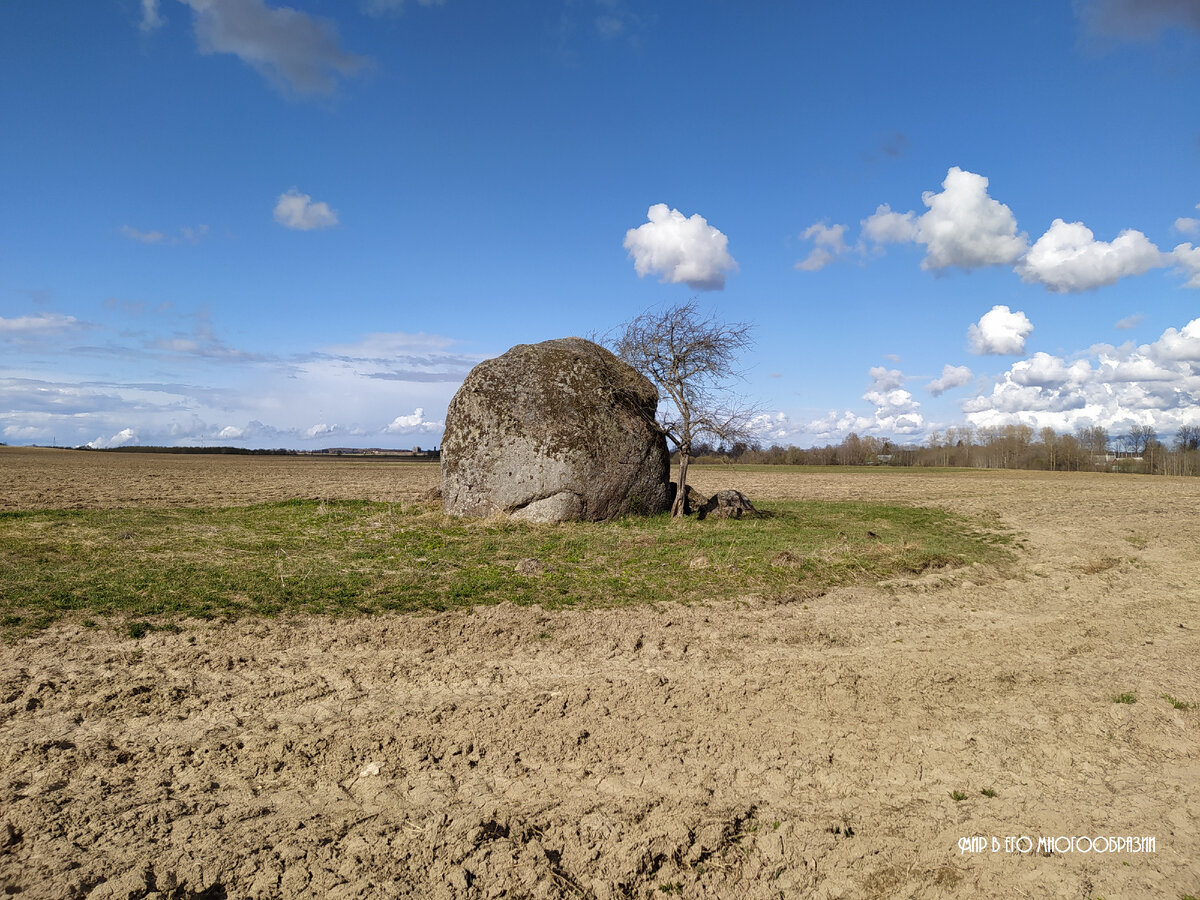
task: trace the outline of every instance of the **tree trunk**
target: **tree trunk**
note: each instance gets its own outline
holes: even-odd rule
[[[686,514],[687,483],[686,482],[689,457],[688,447],[684,445],[680,450],[680,469],[678,487],[671,511],[672,517],[679,517]]]

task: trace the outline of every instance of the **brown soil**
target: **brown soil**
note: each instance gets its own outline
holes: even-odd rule
[[[731,486],[757,498],[853,498],[926,504],[994,518],[1019,530],[1028,548],[1008,576],[948,571],[783,605],[765,601],[551,613],[506,605],[466,613],[350,620],[304,619],[196,626],[135,641],[109,630],[62,626],[0,650],[0,888],[24,897],[919,897],[1180,897],[1200,890],[1200,480],[998,472],[746,472],[700,468],[693,477],[705,491]],[[406,496],[435,481],[436,469],[331,461],[84,454],[70,483],[38,487],[0,452],[0,504],[31,505],[245,502],[282,496]],[[1154,853],[1005,853],[1005,837],[1153,836]],[[960,852],[959,840],[986,836],[984,852]],[[1194,704],[1177,710],[1162,694]]]

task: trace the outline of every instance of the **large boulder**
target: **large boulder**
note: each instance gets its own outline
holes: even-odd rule
[[[471,371],[449,405],[441,452],[444,511],[455,516],[484,516],[502,512],[529,521],[607,520],[628,513],[656,513],[669,508],[669,456],[664,435],[653,423],[659,397],[652,382],[594,342],[572,337],[514,347],[499,357],[482,362]]]

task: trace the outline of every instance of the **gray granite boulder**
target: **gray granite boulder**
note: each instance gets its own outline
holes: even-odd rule
[[[707,518],[721,519],[726,518],[740,519],[745,515],[757,515],[757,510],[746,496],[737,490],[727,489],[718,492],[697,508],[698,517],[702,519]]]
[[[659,397],[651,382],[607,350],[590,341],[572,337],[516,347],[473,368],[449,405],[441,451],[443,505],[447,514],[480,517],[500,513],[532,521],[606,520],[629,513],[658,513],[669,507],[669,457],[664,435],[653,425]]]

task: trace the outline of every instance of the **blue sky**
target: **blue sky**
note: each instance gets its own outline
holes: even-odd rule
[[[570,0],[292,0],[5,0],[0,5],[0,203],[0,441],[16,444],[224,444],[260,447],[437,446],[447,403],[471,366],[516,344],[606,331],[648,308],[696,297],[703,310],[756,327],[743,392],[762,409],[761,441],[807,446],[838,441],[850,431],[912,442],[949,428],[1017,423],[1053,427],[1153,425],[1165,437],[1200,420],[1200,1],[1034,0],[1001,4]]]

